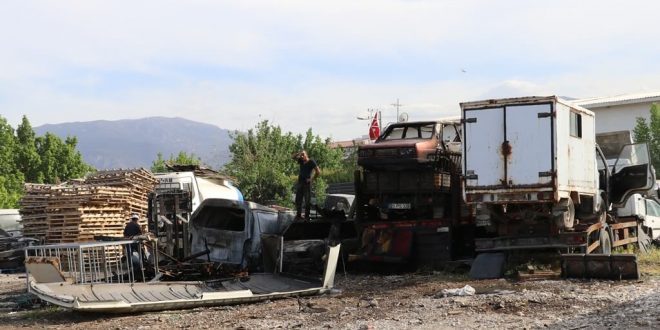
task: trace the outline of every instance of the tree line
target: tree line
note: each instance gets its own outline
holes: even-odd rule
[[[348,181],[352,181],[355,167],[355,154],[346,156],[342,150],[330,148],[330,138],[324,139],[314,134],[311,128],[307,130],[305,134],[295,134],[283,131],[280,126],[274,125],[265,120],[246,132],[235,131],[231,135],[233,142],[230,146],[231,160],[224,167],[224,172],[235,179],[238,187],[247,199],[264,204],[276,204],[286,206],[293,206],[293,187],[296,182],[299,169],[298,163],[291,158],[292,154],[301,150],[306,150],[311,159],[315,160],[321,169],[322,175],[313,182],[313,189],[318,203],[323,202],[328,183]]]
[[[314,134],[311,128],[304,134],[294,134],[264,120],[246,132],[234,131],[231,135],[233,142],[230,146],[231,161],[221,168],[222,173],[232,178],[247,200],[265,204],[277,204],[285,206],[293,206],[293,188],[298,176],[298,163],[291,158],[292,154],[303,149],[315,160],[322,170],[322,175],[314,183],[314,190],[318,203],[323,201],[328,183],[352,181],[356,163],[356,153],[345,155],[341,149],[334,149],[329,146],[330,140]],[[54,184],[81,177],[95,169],[84,162],[81,153],[76,149],[78,142],[77,138],[69,136],[63,140],[50,132],[37,137],[26,115],[15,129],[0,115],[0,208],[16,208],[23,193],[24,182]],[[178,155],[172,155],[166,160],[160,152],[152,163],[151,170],[155,173],[168,171],[166,164],[200,165],[202,161],[198,156],[181,151]]]
[[[22,121],[15,130],[4,117],[0,116],[0,208],[16,208],[23,193],[23,186],[24,182],[53,184],[84,176],[88,172],[94,170],[91,166],[85,163],[80,153],[76,148],[78,142],[76,137],[68,137],[63,140],[54,134],[50,133],[37,137],[27,117],[23,116]]]
[[[294,134],[290,132],[285,132],[278,126],[272,124],[265,120],[246,132],[235,131],[230,134],[233,141],[229,148],[231,159],[220,171],[232,178],[247,200],[265,204],[276,204],[284,206],[293,206],[292,194],[298,173],[298,163],[291,158],[292,154],[301,150],[306,150],[311,158],[315,160],[322,169],[322,174],[314,183],[313,190],[318,203],[323,201],[328,183],[352,181],[356,162],[356,152],[347,155],[340,149],[330,148],[330,139],[326,139],[314,134],[311,128],[307,130],[305,134]],[[181,151],[176,157],[172,154],[166,161],[161,152],[157,154],[157,159],[152,162],[151,171],[155,173],[168,171],[167,164],[190,165],[200,165],[202,160],[192,154]]]

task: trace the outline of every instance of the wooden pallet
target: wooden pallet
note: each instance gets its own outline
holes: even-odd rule
[[[21,213],[25,236],[37,238],[48,243],[63,243],[89,241],[96,235],[121,236],[131,214],[136,213],[140,216],[142,224],[146,224],[147,204],[148,194],[152,192],[157,182],[154,176],[145,169],[128,170],[120,169],[96,172],[83,181],[78,180],[64,185],[25,184],[25,196],[21,201]]]

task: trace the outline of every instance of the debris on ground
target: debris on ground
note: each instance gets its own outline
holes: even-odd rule
[[[466,285],[462,288],[456,289],[443,289],[443,290],[434,296],[437,298],[442,298],[454,296],[472,296],[475,294],[476,290],[472,287],[470,285]]]
[[[24,328],[58,328],[70,330],[115,329],[135,329],[137,324],[143,329],[189,328],[204,329],[226,328],[239,329],[269,328],[334,329],[414,329],[418,328],[439,329],[455,328],[478,329],[526,329],[538,328],[561,329],[634,328],[660,328],[660,277],[647,277],[643,281],[545,280],[526,281],[504,280],[468,280],[446,274],[407,274],[398,276],[396,282],[381,276],[349,274],[345,276],[337,276],[335,286],[342,291],[331,295],[274,300],[251,304],[198,308],[182,311],[166,311],[124,315],[76,313],[51,306],[36,305],[31,309],[0,313],[0,327]],[[26,281],[17,274],[0,274],[0,302],[9,302],[25,294]],[[476,290],[474,296],[453,296],[437,300],[434,295],[445,289],[463,288],[468,285]]]

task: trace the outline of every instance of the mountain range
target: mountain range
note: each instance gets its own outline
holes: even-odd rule
[[[104,120],[85,122],[75,122],[55,124],[50,124],[34,127],[34,131],[38,136],[50,132],[62,138],[69,136],[76,136],[78,140],[78,149],[86,162],[98,169],[131,168],[142,167],[149,168],[159,152],[163,154],[163,158],[169,159],[171,154],[175,156],[181,151],[193,154],[201,159],[202,163],[212,168],[218,169],[231,159],[228,148],[232,141],[229,135],[230,131],[213,125],[180,118],[150,117],[148,118],[110,121]]]

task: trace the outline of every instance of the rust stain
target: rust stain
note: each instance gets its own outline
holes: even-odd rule
[[[506,158],[507,158],[511,155],[512,151],[512,148],[509,142],[510,141],[504,141],[501,146],[501,154]]]

